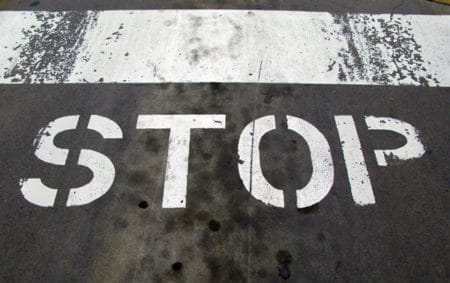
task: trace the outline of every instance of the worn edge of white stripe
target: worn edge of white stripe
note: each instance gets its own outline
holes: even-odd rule
[[[205,10],[129,10],[125,11],[43,12],[0,12],[0,23],[3,33],[0,39],[0,83],[46,83],[197,83],[215,82],[232,83],[270,83],[380,85],[450,86],[450,56],[447,47],[450,42],[450,15],[432,15],[349,14],[341,15],[322,12],[284,11]]]

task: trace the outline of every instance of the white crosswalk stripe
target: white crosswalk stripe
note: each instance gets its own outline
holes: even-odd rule
[[[321,12],[209,10],[136,10],[129,11],[41,12],[0,12],[0,24],[2,28],[0,60],[0,83],[151,83],[174,82],[287,83],[323,84],[403,85],[450,86],[450,58],[447,45],[450,40],[450,16],[370,14],[356,14],[338,15]]]

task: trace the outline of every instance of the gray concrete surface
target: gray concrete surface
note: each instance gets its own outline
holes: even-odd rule
[[[294,282],[339,282],[416,281],[449,282],[449,183],[450,97],[449,88],[248,84],[169,84],[0,85],[0,187],[1,191],[0,228],[0,281],[5,282],[275,282],[287,280]],[[423,1],[343,1],[252,1],[248,4],[241,1],[163,1],[101,1],[77,2],[41,1],[34,6],[31,1],[0,1],[1,9],[138,9],[161,8],[227,8],[290,9],[339,12],[446,14],[448,7]],[[161,204],[169,133],[165,130],[136,130],[136,122],[138,114],[227,114],[226,130],[193,130],[191,138],[186,209],[162,209]],[[53,208],[41,208],[26,201],[20,193],[18,179],[26,177],[42,177],[48,186],[64,188],[79,186],[89,181],[92,175],[87,168],[75,165],[81,148],[91,148],[107,155],[114,163],[117,174],[112,188],[105,196],[86,206],[66,208],[67,189],[61,191]],[[260,145],[264,174],[274,186],[285,189],[287,208],[269,207],[254,199],[243,186],[238,173],[237,143],[242,129],[254,119],[266,115],[276,115],[277,130],[265,136]],[[298,116],[312,123],[324,134],[330,144],[335,168],[335,181],[329,195],[315,207],[296,209],[295,189],[306,184],[312,171],[307,145],[301,137],[286,129],[286,115]],[[376,199],[376,205],[360,207],[353,202],[333,115],[352,115],[356,122]],[[427,151],[422,158],[386,167],[377,167],[373,149],[401,147],[403,139],[392,133],[367,131],[363,118],[367,115],[388,116],[407,121],[419,129]],[[32,142],[39,129],[55,118],[75,114],[82,115],[77,130],[64,133],[56,137],[56,145],[70,149],[68,166],[52,166],[34,158]],[[102,115],[116,121],[124,131],[123,140],[106,140],[85,128],[90,114]]]

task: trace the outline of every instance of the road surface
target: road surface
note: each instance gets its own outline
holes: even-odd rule
[[[449,282],[449,228],[450,53],[450,7],[425,1],[250,1],[103,1],[41,1],[0,1],[0,73],[0,129],[1,247],[0,272],[2,282],[211,282],[418,281]]]

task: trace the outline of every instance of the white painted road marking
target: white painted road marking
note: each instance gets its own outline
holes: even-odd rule
[[[386,166],[394,161],[405,160],[419,158],[425,153],[425,149],[419,137],[419,131],[415,127],[408,123],[397,119],[386,117],[377,117],[369,116],[365,118],[367,126],[369,130],[377,130],[392,131],[406,138],[406,144],[400,148],[388,150],[375,150],[376,159],[379,166]]]
[[[69,206],[78,206],[87,204],[103,196],[112,186],[115,176],[115,169],[110,159],[104,155],[95,151],[86,149],[81,149],[78,161],[78,165],[84,166],[90,169],[93,174],[93,178],[89,183],[77,188],[70,188],[69,194],[66,205]]]
[[[263,175],[260,163],[260,156],[259,147],[260,141],[265,134],[276,129],[275,120],[275,116],[264,116],[253,121],[246,126],[242,132],[239,139],[238,150],[239,161],[238,168],[241,179],[245,187],[250,193],[252,196],[266,204],[277,207],[284,207],[285,204],[283,191],[272,186]]]
[[[92,150],[85,149],[81,149],[78,164],[89,168],[93,174],[92,180],[87,184],[77,188],[70,189],[66,206],[77,206],[87,204],[103,196],[111,187],[114,181],[115,175],[115,167],[109,158],[102,154]],[[121,128],[115,122],[108,118],[97,115],[91,115],[89,121],[87,128],[96,131],[105,139],[123,139],[123,134]]]
[[[162,208],[186,208],[187,181],[189,160],[190,129],[226,129],[226,115],[216,114],[180,115],[139,115],[136,129],[170,129]],[[285,207],[285,202],[283,191],[272,186],[264,176],[261,168],[259,144],[265,134],[276,129],[274,116],[264,116],[253,121],[244,128],[240,136],[238,146],[238,171],[244,185],[252,196],[266,204],[278,207]],[[287,127],[301,136],[306,141],[311,155],[312,167],[312,175],[307,185],[297,191],[297,208],[304,208],[317,204],[328,194],[334,182],[334,167],[329,144],[325,137],[315,126],[300,118],[287,115]],[[376,204],[357,131],[352,116],[334,116],[344,155],[349,180],[354,201],[360,205]],[[74,188],[70,190],[67,206],[72,206],[88,204],[104,195],[112,186],[115,176],[115,169],[110,159],[102,154],[91,150],[81,149],[78,164],[89,168],[93,173],[93,179],[87,184],[79,188]],[[405,137],[408,143],[395,150],[375,150],[378,165],[385,166],[390,162],[418,158],[423,155],[425,148],[419,138],[418,130],[408,123],[400,120],[387,117],[376,117],[368,116],[365,121],[369,130],[382,130],[395,132]],[[51,164],[64,165],[69,151],[58,148],[53,144],[54,137],[62,132],[75,129],[80,115],[72,115],[56,119],[40,130],[33,144],[36,148],[35,155],[40,159]],[[44,185],[39,178],[19,179],[19,184],[25,199],[38,206],[54,206],[57,190]],[[123,136],[121,128],[111,119],[96,115],[91,115],[88,128],[98,132],[106,139],[121,139]]]
[[[190,135],[191,129],[224,129],[226,124],[226,119],[225,115],[138,115],[137,129],[170,129],[167,163],[164,188],[162,208],[182,208],[186,207],[187,178],[188,174],[189,157]]]
[[[283,191],[272,186],[263,175],[262,169],[260,163],[260,156],[259,143],[263,136],[269,132],[276,129],[274,116],[264,116],[248,124],[244,129],[241,134],[238,147],[238,153],[240,161],[238,166],[241,179],[245,187],[252,195],[252,196],[266,204],[278,207],[284,207],[285,204]],[[308,207],[318,203],[327,195],[333,184],[334,180],[334,169],[328,142],[318,129],[306,121],[302,119],[292,116],[287,116],[288,129],[292,130],[303,137],[307,143],[310,151],[312,164],[312,175],[307,185],[303,188],[297,190],[297,208],[303,208]]]
[[[19,184],[20,188],[23,195],[26,200],[38,206],[45,207],[52,207],[54,204],[58,190],[48,187],[44,184],[42,182],[40,178],[34,178],[26,179],[20,179]]]
[[[69,206],[78,206],[88,204],[104,195],[112,186],[115,176],[115,169],[110,159],[106,156],[96,151],[85,149],[81,149],[78,164],[89,168],[93,174],[93,178],[89,183],[78,188],[74,188],[70,189],[66,205]],[[65,165],[70,150],[56,147],[53,142],[55,137],[59,134],[63,132],[76,129],[80,115],[73,115],[71,116],[66,116],[56,119],[41,129],[33,143],[35,147],[35,156],[41,160],[51,164],[60,165]],[[48,207],[54,206],[56,195],[58,190],[48,187],[42,182],[40,178],[24,178],[19,181],[21,192],[28,201],[39,206]],[[105,139],[121,139],[123,135],[122,131],[118,125],[113,121],[107,118],[96,115],[91,115],[88,125],[88,128],[97,132]]]
[[[51,164],[58,165],[65,165],[69,152],[69,150],[56,147],[53,142],[56,135],[64,131],[72,130],[76,129],[79,119],[79,115],[74,115],[72,116],[67,116],[56,119],[48,124],[48,125],[40,129],[37,136],[33,142],[33,144],[35,147],[35,156],[44,161]]]
[[[44,12],[0,12],[0,24],[2,28],[0,60],[0,83],[128,83],[197,82],[351,84],[376,85],[409,85],[450,86],[450,57],[448,49],[450,38],[450,16],[419,15],[361,14],[337,15],[321,12],[216,10],[133,10],[124,11]]]
[[[362,150],[362,148],[353,118],[352,116],[334,116],[340,139],[350,185],[353,198],[356,203],[362,206],[375,203],[375,199],[368,171]]]
[[[302,136],[308,145],[310,152],[313,169],[311,179],[303,189],[297,190],[297,208],[303,208],[308,207],[318,203],[328,194],[334,182],[334,170],[333,161],[331,155],[331,150],[327,140],[324,136],[318,129],[308,122],[302,119],[292,116],[287,116],[288,129],[292,130]]]

